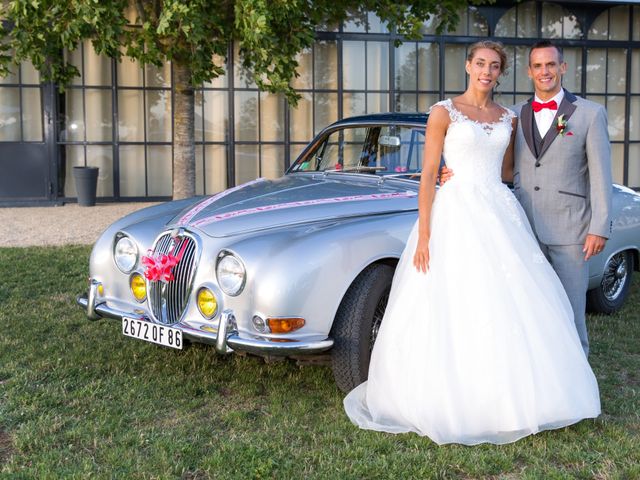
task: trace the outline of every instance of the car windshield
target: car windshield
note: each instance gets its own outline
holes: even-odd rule
[[[424,142],[424,127],[405,125],[377,125],[373,126],[350,126],[331,132],[312,149],[300,156],[288,172],[357,172],[381,175],[413,175],[421,171]]]

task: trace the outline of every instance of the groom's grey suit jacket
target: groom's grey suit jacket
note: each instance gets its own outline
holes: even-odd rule
[[[515,140],[514,192],[525,211],[539,241],[548,245],[571,245],[584,243],[587,233],[609,238],[611,227],[610,217],[612,185],[610,150],[606,111],[601,105],[578,97],[565,90],[563,99],[556,113],[555,119],[544,138],[539,137],[530,100],[514,105],[514,110],[520,118]],[[564,135],[560,134],[556,126],[560,114],[567,121]]]

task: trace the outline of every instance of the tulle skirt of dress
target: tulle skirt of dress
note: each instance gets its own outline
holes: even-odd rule
[[[438,444],[508,443],[542,430],[562,427],[600,414],[600,403],[597,382],[583,352],[573,321],[573,312],[559,279],[541,252],[522,209],[507,187],[499,183],[491,187],[456,181],[455,177],[436,193],[432,213],[432,233],[430,241],[430,268],[427,274],[417,272],[412,263],[417,240],[417,222],[411,233],[395,274],[389,301],[372,355],[368,380],[350,392],[343,402],[351,421],[362,428],[394,433],[411,432],[428,436]]]

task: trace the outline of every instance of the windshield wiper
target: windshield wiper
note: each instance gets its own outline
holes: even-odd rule
[[[385,171],[388,169],[383,166],[354,166],[350,167],[347,167],[339,169],[334,169],[324,170],[323,173],[351,172],[369,171],[370,172]]]

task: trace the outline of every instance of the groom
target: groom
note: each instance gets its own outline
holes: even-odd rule
[[[541,41],[531,47],[529,55],[528,75],[534,83],[535,96],[512,107],[520,119],[515,139],[514,172],[514,193],[524,209],[542,250],[556,272],[568,296],[574,312],[574,320],[585,355],[590,351],[585,318],[586,298],[589,276],[587,260],[603,250],[611,228],[610,213],[612,189],[610,150],[606,112],[602,105],[577,97],[561,87],[561,81],[566,69],[561,49],[548,41]],[[452,171],[444,170],[442,180],[446,181]]]

